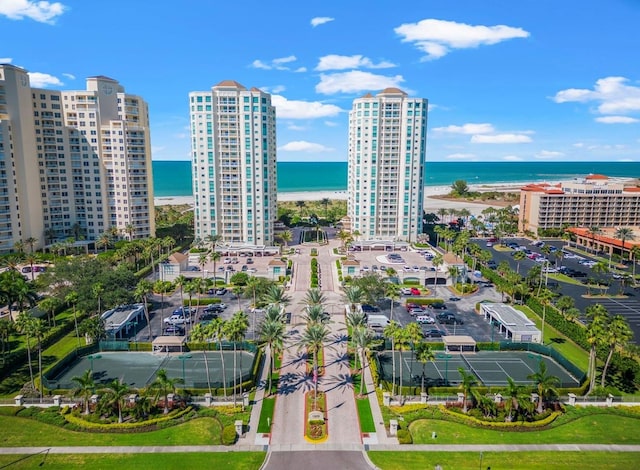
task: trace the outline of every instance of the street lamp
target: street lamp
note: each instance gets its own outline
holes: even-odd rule
[[[191,354],[184,354],[182,355],[176,356],[181,360],[182,364],[182,375],[183,385],[187,385],[185,383],[185,364],[186,360],[193,358]]]
[[[90,366],[91,376],[93,376],[93,364],[94,360],[99,359],[100,359],[103,357],[99,354],[93,354],[95,355],[90,355],[86,357],[90,360]]]
[[[452,355],[444,353],[439,353],[438,355],[437,353],[437,358],[441,359],[445,359],[445,386],[448,386],[448,360],[453,357],[452,356]]]

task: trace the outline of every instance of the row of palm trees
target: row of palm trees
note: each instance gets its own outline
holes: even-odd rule
[[[100,412],[116,412],[119,424],[123,422],[123,410],[133,389],[119,379],[115,379],[100,389],[94,379],[93,371],[89,369],[82,375],[71,378],[77,384],[73,391],[73,395],[82,399],[84,406],[84,415],[90,414],[90,397],[100,390],[103,395],[96,409]],[[177,385],[183,383],[182,378],[170,378],[165,369],[158,369],[155,380],[145,389],[141,390],[142,396],[138,398],[131,412],[139,419],[146,418],[149,414],[153,404],[158,405],[160,399],[163,398],[163,411],[166,415],[169,411],[169,405],[168,394],[177,392]]]

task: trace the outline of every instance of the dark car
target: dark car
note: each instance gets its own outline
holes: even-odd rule
[[[184,335],[185,331],[184,328],[183,328],[178,325],[168,325],[165,329],[165,334],[170,335]]]
[[[497,268],[497,263],[493,260],[491,260],[487,262],[487,266],[489,269],[493,269]]]
[[[423,331],[423,336],[426,338],[439,338],[443,336],[446,336],[446,332],[436,329],[431,329]]]
[[[378,307],[366,304],[362,304],[361,307],[363,312],[368,313],[379,312],[380,310]]]
[[[436,316],[436,318],[440,323],[447,324],[457,324],[461,325],[464,324],[463,320],[450,313],[441,313]]]
[[[453,296],[448,299],[451,301],[457,301],[461,300],[461,298],[456,296]]]
[[[445,304],[440,302],[436,302],[429,305],[430,308],[438,310],[444,310],[447,308]]]
[[[207,306],[203,311],[206,313],[218,312],[217,313],[221,312],[226,309],[226,305],[222,303],[215,303]]]
[[[199,320],[201,322],[206,321],[210,321],[219,317],[217,313],[209,312],[204,312],[204,313],[200,315]]]
[[[221,296],[226,295],[226,293],[229,291],[225,288],[219,288],[215,291],[215,295],[217,295]]]

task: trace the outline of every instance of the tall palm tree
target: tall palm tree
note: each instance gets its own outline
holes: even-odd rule
[[[600,304],[596,304],[586,308],[585,314],[591,321],[587,324],[586,331],[586,340],[590,347],[589,354],[588,374],[590,383],[587,395],[591,393],[595,387],[597,359],[596,355],[598,346],[602,344],[605,333],[608,327],[609,315],[605,307]]]
[[[307,292],[303,300],[304,304],[309,306],[314,305],[321,305],[326,302],[326,298],[320,289],[316,288],[310,288]]]
[[[97,300],[98,308],[97,314],[100,315],[102,314],[102,307],[101,303],[102,299],[102,295],[104,292],[104,286],[100,283],[95,283],[92,288],[92,292],[94,296]]]
[[[82,397],[85,409],[84,414],[88,415],[90,411],[89,408],[89,400],[91,396],[95,390],[95,382],[93,378],[93,372],[89,369],[87,369],[82,376],[76,376],[72,377],[72,381],[77,383],[77,387],[73,391],[73,396],[80,396]]]
[[[318,368],[318,354],[323,345],[327,340],[330,333],[325,325],[318,323],[312,323],[307,326],[302,335],[299,345],[300,348],[304,347],[309,352],[313,355],[313,367],[314,389],[314,403],[317,403]]]
[[[50,296],[42,300],[38,305],[39,308],[43,310],[47,313],[47,320],[50,327],[53,319],[53,326],[56,327],[55,320],[55,314],[58,309],[63,303],[56,297]]]
[[[344,293],[346,301],[350,304],[350,309],[352,313],[356,311],[357,304],[361,303],[365,297],[365,292],[358,286],[348,286],[344,288]]]
[[[30,322],[31,334],[36,341],[38,352],[39,384],[40,382],[40,400],[42,403],[43,395],[44,397],[42,366],[42,341],[46,332],[47,327],[45,323],[41,318],[35,318]]]
[[[33,253],[35,244],[38,242],[38,239],[34,237],[29,237],[25,240],[25,244],[29,246],[30,250],[30,253]]]
[[[331,203],[331,200],[328,198],[322,198],[320,202],[320,204],[324,206],[325,215],[325,219],[329,218],[328,217],[328,207]]]
[[[219,243],[223,240],[223,237],[219,234],[211,234],[204,237],[204,242],[211,244],[209,250],[212,254],[216,252],[216,248]]]
[[[291,297],[286,294],[284,287],[278,286],[274,284],[268,287],[268,289],[262,298],[262,300],[268,304],[272,304],[280,306],[284,306],[288,305],[291,301]]]
[[[79,297],[77,291],[71,291],[67,293],[64,299],[65,303],[71,306],[74,320],[74,324],[76,333],[78,347],[80,347],[80,336],[78,326],[76,307],[79,300]]]
[[[437,254],[432,260],[432,264],[435,269],[434,286],[435,287],[438,283],[438,274],[439,268],[444,262],[443,256],[441,254]]]
[[[108,383],[104,391],[106,398],[111,406],[116,406],[118,414],[118,423],[123,423],[122,412],[122,408],[127,397],[130,392],[130,387],[125,383],[115,378],[112,382]]]
[[[161,396],[163,396],[164,402],[164,414],[169,414],[168,401],[168,393],[175,393],[177,389],[177,384],[184,384],[183,380],[180,378],[169,378],[166,369],[159,369],[156,374],[156,378],[150,387],[153,389],[157,390],[156,401]]]
[[[633,229],[628,227],[620,227],[615,230],[614,234],[614,238],[621,240],[622,245],[621,248],[621,258],[624,259],[625,241],[633,241],[636,237]],[[628,257],[631,258],[631,256]]]
[[[413,372],[413,368],[416,352],[416,346],[422,341],[423,335],[422,329],[420,325],[416,322],[412,322],[405,326],[406,333],[410,343],[410,347],[412,351],[411,361],[412,360],[411,369]]]
[[[212,334],[210,326],[211,324],[206,325],[201,323],[199,323],[193,327],[190,334],[191,340],[198,343],[202,343],[202,347],[206,373],[207,380],[208,390],[210,394],[212,393],[210,373],[207,354],[208,346],[208,342],[212,339]]]
[[[10,352],[10,336],[14,333],[15,329],[15,325],[9,321],[2,319],[4,320],[0,320],[0,338],[1,354],[4,361],[5,353]]]
[[[31,387],[35,388],[32,364],[31,351],[31,346],[30,341],[32,337],[32,330],[33,332],[32,323],[34,318],[25,312],[20,312],[16,319],[16,328],[19,333],[24,334],[26,338],[26,342],[30,380]]]
[[[395,346],[397,337],[401,328],[401,325],[397,321],[393,320],[384,328],[384,337],[391,339],[392,361],[392,388],[391,392],[394,397],[395,395],[395,388],[396,366]]]
[[[511,422],[513,419],[513,410],[518,410],[522,399],[524,394],[524,387],[515,383],[515,382],[511,377],[507,377],[507,386],[503,392],[506,399],[505,402],[505,411],[508,413],[505,421]]]
[[[459,387],[463,392],[463,412],[467,413],[468,409],[467,404],[467,398],[471,393],[472,387],[477,384],[477,380],[475,376],[471,372],[467,372],[464,368],[460,367],[459,366],[458,371],[461,377],[461,382]]]
[[[219,318],[214,318],[209,327],[211,331],[212,337],[218,344],[218,348],[220,355],[222,377],[223,387],[223,395],[226,400],[227,394],[227,388],[226,369],[224,359],[223,345],[223,341],[225,337],[226,328],[226,322]]]
[[[592,268],[592,272],[598,274],[606,274],[609,272],[610,268],[610,264],[608,265],[603,261],[598,261]],[[604,293],[606,294],[608,290],[608,282],[606,282],[605,285]],[[600,284],[600,282],[597,283]]]
[[[543,307],[543,313],[541,333],[541,341],[544,345],[544,338],[546,319],[546,314],[547,306],[549,306],[554,295],[549,289],[544,289],[538,294],[537,298],[540,303]]]
[[[616,348],[626,345],[633,336],[633,334],[626,319],[620,315],[615,315],[609,323],[608,328],[604,332],[604,342],[608,347],[609,349],[606,361],[602,371],[601,380],[601,386],[604,387],[606,380],[606,376],[611,359]]]
[[[518,250],[520,251],[515,252],[513,256],[514,261],[516,261],[517,265],[516,273],[518,273],[519,275],[520,262],[526,258],[526,253],[525,255],[524,251]]]
[[[390,299],[390,320],[393,320],[394,308],[394,301],[398,300],[400,296],[400,287],[396,284],[392,283],[388,283],[386,287],[385,295]]]
[[[272,390],[272,378],[275,367],[275,361],[276,357],[282,350],[284,345],[285,331],[285,325],[280,321],[271,319],[263,322],[260,327],[259,333],[259,337],[262,347],[269,350],[270,355],[268,381],[268,395],[270,395]]]
[[[600,228],[596,226],[593,226],[588,229],[586,233],[591,236],[591,248],[594,253],[595,251],[595,240],[597,236],[602,234],[603,232]]]
[[[225,335],[229,341],[233,343],[234,356],[233,357],[234,383],[234,406],[236,405],[237,391],[237,383],[236,381],[238,372],[237,371],[237,343],[244,340],[249,324],[247,315],[242,310],[234,314],[230,321],[226,322],[226,328]],[[242,378],[241,363],[240,366],[240,386],[242,382]]]
[[[215,252],[210,253],[209,257],[210,259],[213,263],[213,273],[214,287],[217,287],[217,264],[218,262],[221,258],[221,253],[217,251],[213,251]]]
[[[356,350],[356,354],[360,359],[361,370],[360,379],[360,390],[359,395],[364,396],[365,371],[368,363],[367,359],[370,352],[373,339],[371,332],[372,331],[365,327],[358,327],[352,331],[352,341]]]
[[[534,382],[539,396],[537,410],[538,414],[543,412],[543,402],[552,395],[558,395],[557,388],[560,384],[560,379],[555,376],[549,375],[547,371],[547,364],[541,359],[539,362],[538,371],[526,377]]]
[[[348,328],[354,329],[360,326],[367,326],[366,316],[365,316],[364,312],[359,312],[351,312],[347,313],[345,320]]]
[[[306,312],[307,313],[303,315],[303,319],[306,324],[318,323],[322,324],[326,324],[330,322],[329,316],[325,314],[324,310],[322,305],[312,305],[305,308]]]
[[[293,239],[293,235],[291,231],[290,230],[286,230],[282,232],[281,232],[279,236],[279,237],[284,243],[286,248],[288,248],[288,243]]]
[[[149,342],[153,340],[152,332],[150,322],[150,317],[148,303],[149,296],[153,291],[154,286],[152,282],[146,279],[141,279],[138,283],[134,292],[134,298],[138,301],[142,301],[144,306],[145,319],[147,323],[149,339]]]
[[[397,332],[395,338],[395,347],[400,353],[400,358],[401,362],[400,366],[399,383],[399,400],[402,406],[403,402],[403,368],[402,351],[410,351],[412,340],[409,331],[405,328],[400,328]]]
[[[178,275],[174,281],[174,285],[180,289],[180,305],[184,307],[184,288],[187,283],[191,281],[183,275]]]
[[[422,370],[421,393],[425,393],[425,372],[426,364],[431,361],[431,362],[435,361],[436,356],[430,345],[424,342],[419,342],[416,346],[416,358],[422,365]]]
[[[636,268],[638,261],[640,258],[640,245],[634,245],[631,249],[631,254],[630,254],[633,261],[633,271],[632,275],[634,283],[635,285],[636,281]]]

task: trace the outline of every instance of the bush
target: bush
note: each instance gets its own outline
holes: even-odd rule
[[[223,428],[222,437],[221,435],[222,444],[228,446],[235,444],[238,437],[236,430],[234,425],[228,425]]]
[[[413,444],[412,437],[409,431],[405,429],[399,429],[397,432],[397,436],[399,444]]]

